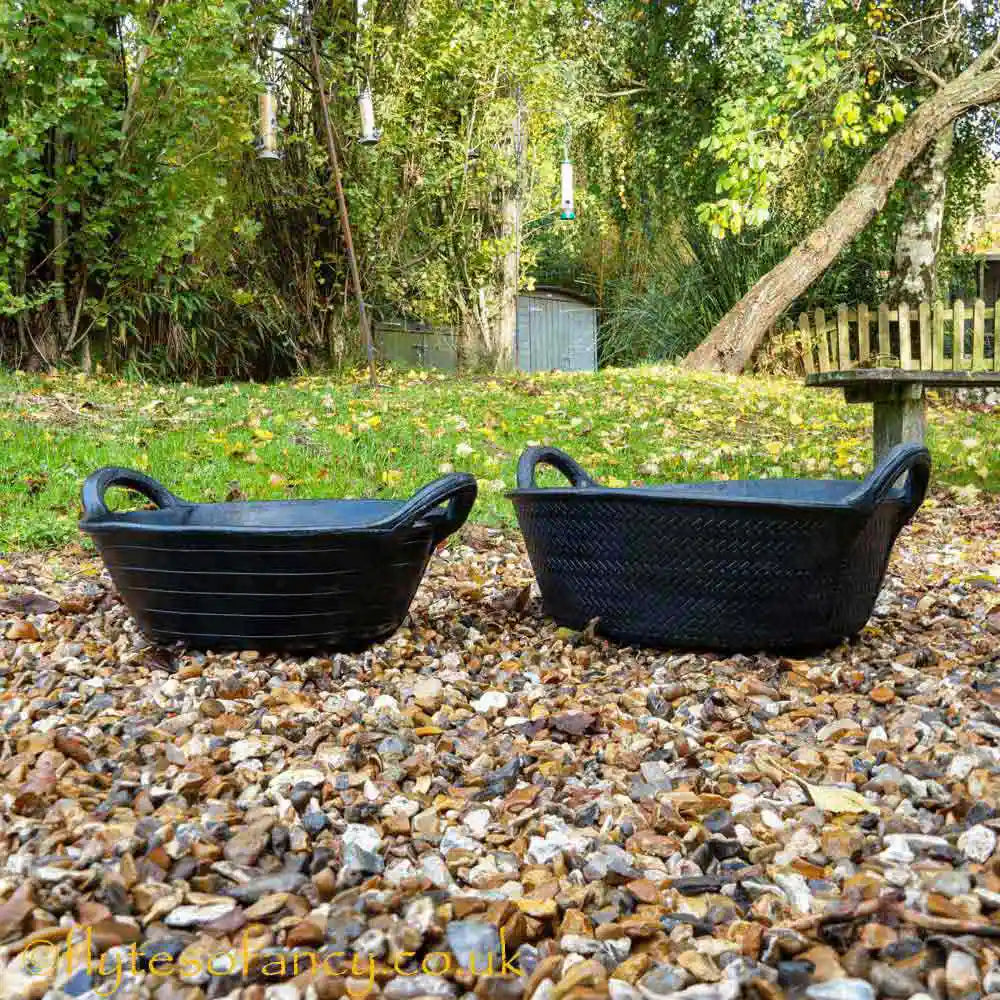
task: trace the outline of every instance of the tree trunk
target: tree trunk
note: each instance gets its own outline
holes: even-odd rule
[[[953,145],[953,124],[949,123],[912,167],[907,184],[908,192],[904,219],[896,241],[894,259],[895,271],[888,298],[893,302],[905,301],[913,304],[936,299],[937,257],[941,238],[947,183],[947,168]]]
[[[684,367],[738,373],[743,371],[772,324],[884,207],[887,197],[901,174],[942,130],[968,108],[1000,101],[1000,68],[985,72],[979,59],[970,68],[938,90],[915,110],[906,123],[864,167],[855,183],[823,223],[762,279],[721,319],[704,342],[684,359]]]
[[[64,180],[66,135],[61,128],[55,127],[53,131],[53,174],[57,192],[60,196],[54,202],[51,213],[52,227],[52,271],[54,282],[59,285],[59,292],[55,301],[57,316],[57,343],[54,356],[50,360],[50,364],[59,360],[69,344],[70,328],[65,267],[67,256],[68,233],[64,203],[61,196],[61,186]]]
[[[510,245],[504,257],[503,264],[495,364],[498,370],[507,370],[512,367],[514,343],[516,336],[517,296],[519,276],[519,220],[520,208],[516,193],[512,191],[504,201],[502,210],[504,239],[510,241]]]

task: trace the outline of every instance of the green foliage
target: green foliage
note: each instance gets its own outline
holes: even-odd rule
[[[0,311],[7,334],[15,328],[21,350],[56,364],[86,341],[98,352],[143,358],[161,347],[175,358],[197,349],[190,340],[212,310],[210,289],[194,289],[184,265],[197,244],[209,238],[228,202],[226,171],[250,136],[248,111],[255,75],[235,44],[248,8],[241,0],[120,0],[30,0],[0,6],[0,62],[6,79],[0,109],[0,225],[6,237],[0,244]]]
[[[928,74],[951,79],[1000,29],[996,6],[922,0],[886,0],[793,4],[778,0],[733,4],[723,0],[697,0],[670,5],[623,2],[616,9],[621,23],[618,73],[623,86],[638,85],[627,99],[637,122],[635,167],[629,174],[631,192],[653,207],[653,226],[662,225],[696,205],[700,221],[720,239],[751,231],[777,235],[790,249],[826,217],[853,183],[863,165],[914,108],[935,89]],[[905,184],[898,185],[885,211],[810,291],[810,298],[826,299],[846,288],[848,300],[885,292],[879,273],[892,268],[893,250],[906,199]],[[946,230],[962,225],[982,190],[982,172],[990,156],[986,114],[972,113],[959,120],[949,179]]]
[[[784,240],[772,231],[721,242],[709,235],[694,218],[682,219],[667,235],[656,242],[652,259],[643,261],[650,277],[637,282],[633,273],[612,280],[604,301],[605,318],[600,331],[602,360],[614,364],[679,358],[697,346],[726,312],[735,305],[757,280],[779,262],[787,250]]]
[[[608,485],[767,476],[862,477],[871,464],[870,407],[847,406],[839,393],[804,388],[798,382],[692,374],[668,366],[607,370],[595,375],[563,374],[466,379],[428,373],[379,371],[384,390],[366,390],[363,372],[352,378],[311,377],[264,385],[229,383],[207,386],[148,384],[124,379],[0,375],[0,550],[15,550],[78,541],[79,490],[82,480],[99,465],[112,464],[145,470],[181,496],[194,501],[222,501],[233,489],[254,500],[341,496],[404,497],[447,470],[468,470],[480,480],[474,520],[514,527],[513,509],[502,493],[513,486],[517,458],[528,443],[555,443],[565,448]],[[990,414],[935,406],[928,415],[935,484],[970,484],[1000,491],[1000,423]]]
[[[96,362],[108,369],[200,378],[273,377],[306,368],[350,363],[359,356],[359,334],[305,30],[307,10],[321,54],[367,301],[374,315],[455,326],[471,345],[490,340],[500,316],[504,262],[516,239],[504,217],[504,202],[519,201],[521,286],[554,279],[588,289],[603,309],[607,358],[671,357],[691,347],[769,264],[779,259],[837,203],[871,153],[928,92],[929,81],[908,69],[900,53],[913,53],[947,76],[964,64],[995,25],[995,15],[947,0],[961,45],[939,45],[932,30],[944,9],[928,0],[897,0],[793,4],[784,0],[687,0],[669,5],[638,0],[527,0],[514,4],[475,0],[371,4],[359,25],[353,0],[316,5],[298,0],[0,0],[0,361],[38,367]],[[808,293],[808,300],[878,298],[907,195],[902,185],[878,220]],[[982,188],[989,132],[983,115],[960,121],[951,170],[945,249]],[[277,99],[282,161],[255,158],[256,95],[268,86]],[[558,220],[559,168],[567,144],[576,172],[576,222]],[[378,146],[359,145],[358,89],[370,84],[382,137]]]

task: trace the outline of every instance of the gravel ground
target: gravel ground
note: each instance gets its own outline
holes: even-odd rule
[[[939,493],[900,538],[874,618],[858,640],[817,657],[675,655],[614,647],[595,637],[558,628],[541,617],[526,556],[515,538],[474,526],[433,561],[404,630],[366,655],[311,659],[171,652],[144,643],[94,557],[79,549],[7,557],[0,565],[0,998],[328,998],[378,991],[388,999],[475,997],[484,1000],[777,1000],[972,999],[1000,992],[1000,502],[979,496]]]

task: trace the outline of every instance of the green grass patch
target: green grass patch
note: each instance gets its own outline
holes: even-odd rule
[[[360,380],[312,377],[272,384],[168,385],[75,376],[0,375],[0,548],[8,551],[57,545],[78,538],[79,490],[84,477],[101,465],[123,465],[148,472],[181,497],[195,501],[217,501],[241,494],[251,499],[326,497],[403,497],[450,469],[473,472],[480,480],[480,497],[472,518],[489,524],[514,524],[512,509],[502,492],[513,485],[517,457],[528,443],[557,444],[608,485],[767,476],[863,477],[871,463],[870,406],[847,406],[837,391],[805,389],[799,382],[686,373],[672,367],[642,367],[597,373],[472,378],[429,373],[383,373],[384,386],[372,391]],[[934,481],[1000,491],[1000,420],[995,413],[932,405],[928,440],[935,462]]]

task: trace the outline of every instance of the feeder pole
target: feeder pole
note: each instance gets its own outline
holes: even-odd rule
[[[318,50],[310,19],[307,25],[313,64],[313,70],[324,122],[329,159],[334,177],[339,211],[352,280],[359,310],[359,320],[368,360],[370,387],[375,388],[377,383],[374,350],[370,326],[363,295],[345,196],[343,190],[341,175],[329,111],[324,80],[322,74]]]

